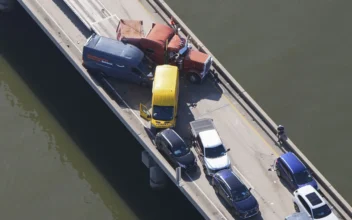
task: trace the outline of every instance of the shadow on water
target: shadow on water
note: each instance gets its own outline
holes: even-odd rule
[[[122,198],[140,219],[202,219],[198,212],[174,185],[170,184],[166,191],[155,192],[149,188],[149,172],[140,160],[142,148],[139,144],[118,119],[99,98],[79,74],[22,8],[18,7],[12,14],[0,15],[0,53],[16,71],[35,94],[62,126],[87,157],[98,169]]]

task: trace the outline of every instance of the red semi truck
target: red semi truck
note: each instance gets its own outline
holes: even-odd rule
[[[183,72],[187,74],[187,78],[193,83],[201,83],[209,71],[212,64],[212,58],[208,55],[192,48],[188,43],[188,39],[184,39],[178,34],[176,29],[166,25],[157,23],[153,23],[152,26],[147,35],[144,34],[143,27],[143,21],[137,20],[127,20],[121,19],[117,28],[117,40],[134,45],[141,49],[149,59],[157,65],[166,64],[176,65]]]

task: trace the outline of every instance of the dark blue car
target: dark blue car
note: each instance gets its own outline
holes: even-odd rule
[[[294,190],[306,185],[310,185],[316,189],[318,189],[318,187],[317,183],[312,176],[310,172],[307,168],[297,157],[294,153],[290,152],[289,152],[280,156],[276,161],[275,166],[278,177],[279,177],[286,181],[290,187]]]
[[[259,212],[259,206],[257,201],[250,191],[252,189],[248,189],[235,174],[232,170],[226,169],[218,172],[214,175],[212,180],[212,184],[217,195],[223,199],[228,206],[232,209],[233,213],[243,219],[245,219],[257,215]]]

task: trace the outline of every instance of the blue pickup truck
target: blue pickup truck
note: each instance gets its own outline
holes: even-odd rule
[[[96,74],[100,74],[106,77],[111,77],[125,81],[135,83],[144,86],[151,86],[153,81],[153,66],[148,61],[143,52],[135,46],[95,34],[92,34],[87,41],[83,49],[83,66],[87,69],[89,73]]]

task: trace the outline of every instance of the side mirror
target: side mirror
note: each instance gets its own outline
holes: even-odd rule
[[[230,151],[230,148],[229,148],[225,151],[228,152]]]
[[[247,189],[250,191],[253,189],[251,188]]]

